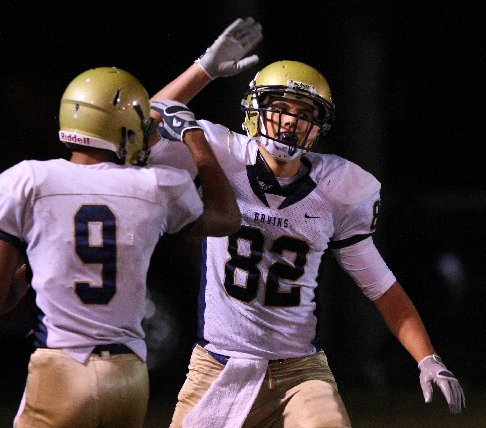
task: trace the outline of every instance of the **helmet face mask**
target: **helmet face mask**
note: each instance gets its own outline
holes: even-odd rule
[[[131,74],[116,68],[102,67],[86,71],[75,78],[67,87],[62,97],[59,116],[60,125],[59,138],[65,143],[97,148],[115,152],[121,163],[141,164],[145,162],[149,154],[148,143],[149,138],[154,129],[154,121],[150,118],[149,99],[147,92],[138,80]]]
[[[263,68],[254,78],[242,101],[242,108],[245,112],[245,118],[243,126],[249,136],[259,136],[264,147],[275,157],[280,160],[291,160],[299,156],[303,152],[311,150],[318,138],[329,130],[334,114],[334,105],[332,101],[329,87],[326,80],[317,70],[303,63],[292,61],[280,61]],[[302,114],[292,111],[291,107],[295,104],[304,104],[312,106],[313,113]],[[274,107],[273,100],[283,100],[283,106]],[[294,124],[289,128],[284,127],[284,122],[290,120]],[[269,126],[274,128],[275,132],[269,131]],[[276,157],[271,151],[278,151]]]

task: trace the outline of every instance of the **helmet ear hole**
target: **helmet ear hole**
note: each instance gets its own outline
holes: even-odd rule
[[[134,131],[130,130],[129,129],[127,135],[128,139],[128,143],[131,144],[137,143],[136,142],[136,133]]]

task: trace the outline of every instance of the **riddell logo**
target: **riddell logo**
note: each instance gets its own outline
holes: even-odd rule
[[[312,93],[316,93],[316,89],[312,86],[302,82],[295,81],[290,79],[288,82],[288,86],[292,89],[298,91],[307,91]]]
[[[73,133],[66,132],[60,131],[59,134],[60,140],[62,141],[78,144],[90,146],[90,138]]]

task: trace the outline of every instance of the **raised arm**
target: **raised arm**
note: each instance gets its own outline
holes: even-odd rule
[[[155,101],[167,99],[171,99],[186,104],[191,100],[212,80],[202,69],[197,63],[194,63],[186,70],[163,88],[152,97],[151,101]]]
[[[193,224],[189,233],[194,236],[227,236],[237,231],[240,226],[240,212],[232,189],[221,167],[217,161],[205,137],[204,133],[195,120],[194,115],[185,105],[171,100],[160,100],[151,104],[152,111],[163,123],[161,130],[166,138],[182,141],[188,146],[197,169],[201,184],[204,209],[203,213]]]
[[[226,77],[235,75],[255,65],[259,60],[257,55],[246,56],[263,38],[261,25],[249,17],[245,19],[238,19],[229,26],[224,31],[199,59],[185,71],[153,96],[152,101],[171,99],[186,104],[193,98],[210,82],[218,77]]]
[[[191,229],[190,234],[194,236],[225,236],[230,235],[238,230],[241,224],[240,213],[234,194],[221,167],[217,162],[205,138],[202,130],[191,130],[184,134],[184,141],[190,150],[198,170],[198,174],[201,180],[202,196],[204,207],[203,213],[196,221]]]

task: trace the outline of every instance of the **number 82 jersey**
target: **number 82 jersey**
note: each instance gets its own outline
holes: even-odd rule
[[[316,337],[315,294],[320,264],[326,248],[343,248],[365,239],[374,231],[378,214],[380,183],[371,175],[353,163],[334,155],[307,153],[302,159],[302,167],[297,180],[283,187],[265,165],[258,148],[257,140],[230,131],[225,127],[205,121],[199,121],[234,190],[242,216],[241,229],[230,237],[207,238],[204,244],[202,274],[199,301],[198,333],[200,338],[207,342],[206,349],[228,356],[243,356],[270,359],[290,358],[312,354],[317,350],[313,342]]]

